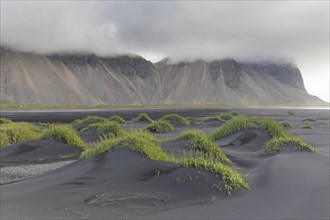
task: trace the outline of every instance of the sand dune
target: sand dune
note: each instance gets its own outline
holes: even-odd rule
[[[271,156],[260,156],[255,153],[270,137],[261,129],[250,129],[235,133],[215,142],[231,160],[235,163],[234,167],[243,175],[252,186],[250,190],[235,191],[230,198],[225,193],[218,191],[214,184],[219,183],[220,179],[212,173],[202,172],[193,168],[187,168],[171,163],[148,160],[143,155],[127,150],[117,150],[85,160],[80,159],[58,170],[6,185],[1,185],[1,218],[8,219],[34,218],[52,219],[56,218],[75,219],[121,219],[125,218],[138,219],[329,219],[329,112],[325,110],[296,110],[296,116],[288,116],[287,110],[265,110],[248,109],[240,111],[250,114],[271,115],[279,121],[290,121],[295,127],[288,129],[291,134],[302,136],[317,149],[316,153],[300,151],[284,152]],[[37,141],[14,145],[2,148],[1,161],[6,166],[10,166],[10,161],[26,164],[26,158],[16,156],[14,152],[19,152],[19,147],[25,144],[36,146],[42,143],[49,143]],[[181,138],[161,143],[161,147],[168,152],[178,152],[189,149],[185,140]],[[193,123],[184,129],[199,127],[206,130],[215,128],[216,124],[212,122],[201,122],[201,118],[193,117]],[[312,130],[300,129],[305,117],[310,117],[315,119]],[[61,150],[48,151],[52,159],[68,153]],[[25,154],[36,152],[36,157],[43,154],[31,146]],[[182,131],[178,128],[171,136],[176,136]],[[159,138],[167,138],[169,135],[158,135]],[[62,149],[60,144],[52,148]],[[127,123],[126,128],[133,124]]]

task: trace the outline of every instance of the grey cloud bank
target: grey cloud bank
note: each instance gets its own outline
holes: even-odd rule
[[[43,53],[66,52],[92,52],[102,56],[135,53],[143,55],[148,54],[146,58],[153,59],[167,56],[174,60],[190,60],[200,58],[208,60],[231,57],[241,60],[252,61],[282,59],[294,60],[301,69],[306,82],[310,79],[314,80],[312,85],[306,84],[307,89],[324,94],[329,92],[329,84],[324,84],[325,79],[329,79],[329,1],[295,2],[291,1],[275,2],[229,2],[225,1],[209,2],[109,2],[104,1],[94,2],[65,2],[59,1],[39,2],[1,1],[1,44],[20,50]],[[322,93],[314,78],[318,78],[323,81]],[[329,99],[324,95],[319,95],[324,99]]]

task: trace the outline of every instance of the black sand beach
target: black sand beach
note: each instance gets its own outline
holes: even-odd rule
[[[251,185],[251,189],[235,191],[230,198],[225,193],[218,190],[220,179],[211,173],[170,163],[150,160],[140,154],[127,150],[118,150],[86,159],[78,159],[74,162],[55,170],[21,180],[0,185],[1,195],[1,219],[204,219],[329,219],[329,122],[329,110],[305,109],[289,109],[297,113],[293,116],[288,115],[288,109],[141,109],[134,110],[56,111],[24,112],[1,112],[1,116],[16,121],[43,122],[70,122],[77,118],[82,118],[88,115],[110,116],[117,114],[128,120],[142,112],[148,113],[153,119],[157,119],[168,113],[176,113],[189,118],[193,123],[188,126],[176,126],[176,131],[168,134],[153,134],[160,139],[177,137],[182,131],[193,128],[197,128],[208,134],[221,125],[221,122],[203,122],[202,117],[225,112],[236,111],[244,114],[270,117],[280,122],[287,121],[293,124],[293,128],[287,128],[290,134],[303,138],[316,149],[315,153],[303,151],[284,152],[271,156],[260,156],[255,153],[270,137],[262,129],[248,129],[228,136],[215,142],[234,163],[235,167]],[[1,158],[1,169],[8,167],[55,162],[76,159],[81,150],[71,147],[59,142],[39,140],[20,143],[0,148]],[[159,144],[165,151],[177,153],[188,148],[185,139],[177,139]],[[97,142],[101,133],[81,132],[79,134],[86,143]],[[142,128],[148,123],[131,121],[122,126],[127,130],[131,128]],[[310,123],[314,129],[302,129],[307,117],[315,120]]]

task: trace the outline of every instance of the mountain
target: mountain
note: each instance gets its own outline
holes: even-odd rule
[[[66,54],[44,55],[15,51],[1,48],[1,102],[12,102],[20,104],[67,105],[86,105],[109,104],[117,105],[138,104],[174,104],[178,103],[197,104],[216,104],[254,106],[256,105],[285,106],[297,105],[302,106],[323,106],[328,104],[318,98],[310,95],[306,91],[300,71],[297,67],[289,63],[246,63],[238,62],[233,59],[216,60],[211,62],[200,60],[189,62],[171,63],[168,58],[156,63],[152,63],[139,56],[100,57],[93,54]]]

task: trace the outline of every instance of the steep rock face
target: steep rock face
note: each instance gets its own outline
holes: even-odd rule
[[[65,105],[130,104],[159,104],[163,103],[172,104],[178,103],[201,104],[254,105],[322,105],[326,104],[316,97],[310,95],[306,92],[299,69],[290,64],[262,63],[258,64],[240,63],[232,59],[217,60],[210,62],[199,60],[192,62],[183,62],[171,64],[168,59],[154,64],[138,56],[102,57],[91,54],[83,54],[41,55],[11,51],[1,48],[1,101],[23,104]]]

